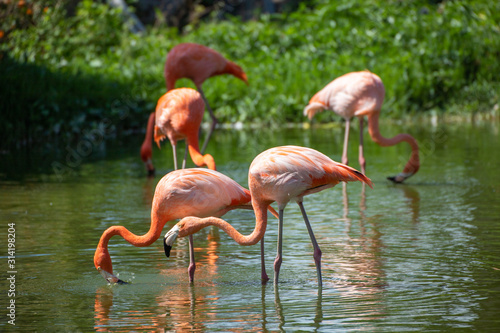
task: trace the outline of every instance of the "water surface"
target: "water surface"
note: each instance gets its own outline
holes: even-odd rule
[[[386,137],[405,130],[415,136],[421,145],[421,170],[404,185],[393,185],[385,179],[401,171],[410,153],[406,144],[381,149],[366,136],[367,175],[374,181],[374,190],[353,182],[344,189],[342,185],[304,198],[305,206],[323,253],[323,289],[318,289],[311,244],[297,204],[289,204],[285,211],[284,259],[278,287],[260,284],[259,246],[240,247],[221,230],[206,228],[194,236],[197,267],[193,286],[187,281],[188,251],[186,239],[178,239],[170,258],[165,258],[161,240],[146,248],[135,248],[119,237],[111,239],[110,248],[115,272],[130,285],[108,285],[93,266],[93,256],[100,234],[112,225],[123,225],[136,234],[144,234],[149,228],[151,202],[155,186],[162,175],[172,170],[171,147],[153,151],[158,176],[148,180],[137,153],[143,137],[133,137],[125,142],[77,142],[51,155],[6,156],[2,164],[0,199],[2,244],[7,244],[8,223],[15,223],[15,297],[2,297],[1,308],[5,310],[11,298],[16,301],[15,328],[6,321],[7,309],[0,324],[1,331],[138,331],[253,332],[298,331],[341,332],[360,331],[377,332],[430,331],[498,331],[500,327],[500,228],[500,144],[498,123],[485,122],[473,124],[410,124],[381,126]],[[248,165],[259,152],[274,146],[292,144],[312,147],[339,161],[344,129],[335,127],[319,129],[286,129],[218,130],[206,151],[214,155],[219,170],[247,187]],[[232,211],[224,217],[245,235],[253,231],[254,215],[249,211]],[[277,223],[271,216],[265,239],[267,271],[270,277],[276,249]],[[0,255],[2,293],[6,295],[10,285],[7,246]],[[351,165],[357,168],[357,128],[353,128],[349,156]],[[176,223],[170,221],[165,231]]]

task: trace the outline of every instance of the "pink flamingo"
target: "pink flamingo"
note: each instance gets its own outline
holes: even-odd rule
[[[202,85],[204,81],[211,77],[226,74],[232,75],[248,84],[247,76],[240,66],[222,56],[220,53],[206,46],[193,43],[183,43],[177,45],[171,49],[167,56],[164,72],[166,83],[167,91],[175,88],[176,81],[182,78],[187,78],[192,80],[203,99],[212,120],[212,124],[201,151],[204,152],[207,144],[218,121],[214,114],[202,89]]]
[[[314,257],[318,279],[318,284],[322,286],[321,267],[321,252],[311,227],[303,205],[303,196],[314,193],[336,186],[339,182],[360,181],[372,186],[371,180],[358,171],[348,166],[336,162],[319,152],[309,148],[293,146],[284,146],[269,149],[258,155],[252,162],[249,172],[249,184],[252,203],[256,216],[256,224],[253,232],[246,236],[240,233],[226,221],[215,217],[202,218],[194,217],[185,217],[174,226],[165,236],[164,242],[167,249],[171,247],[177,237],[183,237],[191,235],[208,226],[213,225],[223,230],[240,245],[252,245],[257,243],[264,235],[267,225],[267,209],[271,203],[277,202],[279,210],[279,220],[277,254],[274,264],[274,283],[277,284],[282,260],[283,211],[289,201],[295,200],[300,207],[314,250]]]
[[[139,236],[134,234],[122,226],[112,226],[104,231],[95,252],[94,259],[95,267],[109,283],[125,283],[114,275],[110,256],[108,250],[108,243],[112,236],[119,235],[131,244],[137,247],[143,247],[148,246],[158,239],[165,224],[169,221],[189,216],[205,217],[210,216],[222,216],[229,211],[237,208],[252,209],[250,192],[228,177],[216,171],[205,169],[181,169],[167,174],[160,180],[156,188],[152,204],[150,229],[146,234]],[[194,278],[195,267],[192,235],[189,239],[190,261],[188,272],[191,283]],[[270,211],[277,215],[271,207]],[[263,275],[266,270],[263,266]]]
[[[202,155],[199,149],[198,135],[204,111],[204,103],[200,95],[196,90],[189,88],[178,88],[170,91],[163,95],[158,101],[155,113],[156,117],[154,131],[154,139],[158,146],[163,139],[168,138],[173,148],[174,168],[178,169],[176,147],[178,140],[186,139],[186,148],[182,168],[185,168],[186,158],[188,149],[193,162],[200,167],[206,165],[209,169],[216,170],[215,162],[213,158],[210,154]]]
[[[392,146],[403,141],[409,142],[412,152],[410,157],[402,172],[393,177],[388,177],[392,182],[400,183],[416,173],[419,169],[419,153],[417,141],[413,137],[408,134],[399,134],[392,138],[385,138],[380,134],[378,121],[381,108],[385,94],[385,88],[380,78],[376,75],[368,71],[362,71],[349,73],[335,79],[312,97],[309,103],[304,110],[304,114],[312,119],[316,113],[328,109],[345,118],[346,122],[345,127],[345,134],[342,158],[342,163],[348,164],[347,150],[350,124],[352,117],[358,117],[360,121],[359,161],[362,173],[365,174],[366,163],[363,152],[363,121],[365,115],[368,119],[369,133],[373,141],[382,146]]]
[[[232,75],[248,84],[248,80],[244,71],[235,63],[226,59],[218,52],[208,47],[202,45],[191,43],[183,43],[172,48],[168,54],[165,65],[164,74],[166,82],[167,92],[175,88],[176,81],[182,78],[187,78],[192,80],[204,101],[212,120],[212,124],[202,147],[201,151],[202,155],[217,124],[217,120],[208,102],[202,89],[202,85],[208,78],[219,75],[228,74]],[[150,113],[145,139],[141,147],[141,158],[145,164],[149,175],[154,174],[154,168],[151,162],[152,154],[152,132],[154,127],[155,117],[154,113]]]

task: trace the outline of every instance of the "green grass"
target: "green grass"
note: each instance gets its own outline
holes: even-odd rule
[[[225,21],[210,21],[187,27],[185,35],[179,36],[174,30],[163,27],[150,29],[142,36],[131,35],[121,22],[120,13],[103,5],[89,1],[81,2],[76,17],[66,19],[59,7],[52,8],[30,29],[13,31],[0,47],[4,55],[1,61],[0,74],[3,83],[0,89],[2,117],[0,128],[2,147],[64,136],[71,138],[105,120],[122,132],[142,129],[157,100],[165,91],[163,67],[168,50],[178,43],[193,42],[204,44],[217,50],[243,67],[249,78],[249,87],[233,77],[222,76],[209,79],[203,86],[209,100],[221,122],[266,123],[303,122],[302,110],[312,95],[336,77],[348,72],[368,69],[381,77],[386,87],[386,100],[382,110],[387,116],[394,117],[425,112],[445,112],[451,105],[454,113],[491,112],[499,102],[500,38],[500,3],[496,1],[445,1],[437,5],[426,1],[387,1],[383,0],[359,1],[342,0],[334,2],[320,0],[313,9],[303,7],[296,12],[272,16],[262,16],[259,20],[242,22],[237,18]],[[336,118],[332,115],[322,115],[318,120],[329,121]],[[194,86],[189,80],[181,80],[177,86]]]

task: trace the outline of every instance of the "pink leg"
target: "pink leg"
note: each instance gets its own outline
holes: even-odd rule
[[[302,202],[298,200],[298,204],[302,213],[308,232],[309,233],[314,250],[313,258],[314,258],[315,263],[317,271],[318,283],[318,285],[321,289],[322,285],[321,264],[321,259],[322,253],[316,240],[309,221]]]
[[[342,163],[346,165],[348,165],[348,159],[347,155],[348,145],[349,132],[350,128],[350,119],[346,119],[345,128],[345,133],[342,158]]]
[[[177,170],[178,168],[177,161],[176,144],[172,144],[173,153],[174,163],[174,170]]]
[[[359,130],[360,132],[359,153],[359,161],[362,173],[365,174],[365,172],[366,162],[364,157],[363,142],[363,136],[364,118],[362,117],[359,118],[360,122]]]
[[[278,232],[277,251],[277,255],[274,262],[274,284],[276,285],[278,282],[279,273],[282,261],[282,248],[283,220],[283,209],[279,209],[279,221]]]
[[[265,284],[269,279],[269,278],[266,272],[265,262],[264,253],[264,237],[263,237],[260,242],[261,244],[261,278],[262,284]]]
[[[196,87],[205,103],[207,109],[212,120],[212,124],[211,125],[208,133],[206,137],[201,150],[201,154],[203,154],[205,150],[209,140],[211,137],[216,126],[218,122],[218,121],[213,112],[208,102],[200,85]]]
[[[191,235],[189,235],[189,245],[190,263],[188,268],[188,272],[189,278],[190,283],[193,283],[194,279],[194,275],[196,267],[194,255],[193,236]]]

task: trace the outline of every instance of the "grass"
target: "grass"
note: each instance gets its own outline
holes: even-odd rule
[[[236,18],[224,21],[213,20],[188,27],[182,36],[166,27],[152,28],[143,36],[132,35],[121,21],[119,12],[104,5],[87,0],[80,2],[76,17],[66,18],[60,7],[48,8],[34,27],[12,32],[2,44],[0,102],[1,114],[0,131],[2,148],[31,143],[50,142],[56,138],[73,139],[81,134],[83,129],[95,127],[104,120],[112,123],[119,135],[144,128],[147,117],[164,91],[163,66],[168,50],[178,43],[195,42],[214,48],[243,67],[249,78],[249,87],[233,77],[222,76],[209,79],[203,88],[221,122],[281,124],[303,122],[302,110],[311,96],[334,78],[347,72],[367,69],[378,74],[386,85],[386,98],[383,108],[387,117],[399,117],[427,112],[447,112],[460,113],[495,112],[499,101],[500,3],[493,1],[446,1],[436,4],[426,1],[318,1],[314,8],[301,7],[297,12],[272,16],[261,16],[259,20],[243,22]],[[338,118],[324,113],[318,120],[326,122]],[[178,86],[194,86],[188,79],[178,81]]]

